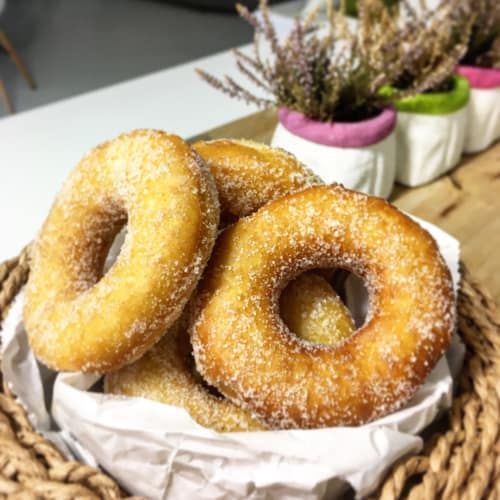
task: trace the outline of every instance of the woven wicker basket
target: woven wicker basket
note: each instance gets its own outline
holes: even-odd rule
[[[374,498],[387,499],[407,498],[416,500],[440,498],[461,500],[500,499],[500,434],[499,430],[500,390],[500,315],[493,301],[464,268],[459,301],[459,332],[467,348],[467,354],[452,407],[445,417],[424,433],[425,445],[422,454],[407,457],[395,465]],[[127,498],[116,482],[103,473],[84,464],[67,460],[55,446],[33,430],[23,410],[16,402],[13,394],[4,386],[0,396],[0,498],[39,499],[108,499]],[[28,251],[24,250],[19,257],[0,264],[0,319],[4,318],[10,304],[25,282],[29,273]]]

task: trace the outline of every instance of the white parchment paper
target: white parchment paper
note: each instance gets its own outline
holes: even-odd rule
[[[22,323],[23,293],[16,298],[3,326],[2,335],[3,373],[6,381],[25,407],[34,425],[68,453],[87,463],[100,465],[112,475],[130,492],[156,500],[167,498],[214,499],[317,499],[341,495],[348,482],[360,497],[374,489],[392,463],[403,455],[420,450],[422,442],[416,434],[429,424],[441,410],[450,406],[452,394],[452,378],[460,368],[464,350],[457,337],[426,382],[405,408],[400,411],[361,427],[217,434],[200,426],[183,410],[144,399],[105,395],[99,392],[98,377],[74,373],[55,374],[38,363],[30,350]],[[432,225],[418,221],[434,236],[453,276],[456,292],[459,279],[459,244],[454,238]],[[359,300],[354,282],[351,287],[349,301]]]

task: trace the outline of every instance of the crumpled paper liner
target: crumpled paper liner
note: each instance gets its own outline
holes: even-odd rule
[[[132,493],[154,499],[175,498],[234,499],[295,498],[306,499],[333,498],[342,494],[348,482],[360,497],[373,491],[391,464],[405,454],[419,451],[423,442],[416,434],[428,425],[441,410],[450,406],[452,395],[452,378],[459,370],[463,359],[464,349],[457,337],[418,392],[404,409],[364,426],[347,428],[237,433],[216,433],[199,425],[182,409],[139,398],[132,398],[102,394],[95,389],[99,377],[74,373],[55,374],[38,363],[30,350],[22,323],[23,294],[21,292],[12,306],[2,331],[3,373],[6,381],[25,407],[35,427],[59,445],[66,452],[87,463],[100,465]],[[434,236],[452,273],[456,290],[459,279],[459,244],[454,238],[432,225],[419,221]],[[360,298],[358,288],[354,280],[348,287],[348,303]]]

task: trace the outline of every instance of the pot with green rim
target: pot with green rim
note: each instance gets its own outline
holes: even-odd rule
[[[396,130],[396,140],[397,144],[396,163],[397,167],[396,176],[397,181],[408,186],[417,186],[431,181],[452,169],[459,161],[463,151],[467,125],[467,118],[470,89],[468,81],[459,75],[453,75],[452,88],[445,92],[429,92],[396,101],[395,105],[398,111]],[[384,95],[389,96],[395,91],[388,87],[383,90]]]

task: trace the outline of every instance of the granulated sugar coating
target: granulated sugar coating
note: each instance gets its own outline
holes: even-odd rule
[[[245,140],[223,139],[205,142],[198,142],[193,146],[196,150],[206,161],[214,177],[219,194],[221,209],[221,221],[226,222],[232,222],[240,218],[251,214],[268,202],[307,187],[322,184],[321,180],[291,154],[283,150],[267,146],[256,142]]]
[[[383,200],[347,190],[339,186],[320,186],[307,189],[273,202],[227,229],[219,238],[205,275],[198,289],[191,329],[191,335],[197,368],[207,381],[235,403],[256,414],[272,428],[308,428],[343,425],[359,425],[394,411],[408,401],[428,375],[448,346],[454,328],[456,315],[450,274],[432,237],[417,224]],[[283,286],[302,271],[318,267],[340,267],[353,271],[365,281],[370,295],[369,311],[364,325],[348,338],[332,346],[313,344],[290,334],[278,314],[278,298]]]
[[[213,394],[200,381],[194,374],[194,364],[191,354],[191,348],[184,314],[161,340],[140,359],[116,372],[107,375],[105,379],[105,392],[133,397],[142,397],[170,405],[184,408],[198,424],[220,432],[238,432],[260,430],[266,429],[247,412],[235,405],[231,401]]]
[[[30,276],[27,287],[24,320],[33,351],[42,362],[54,369],[102,373],[116,369],[136,359],[152,346],[180,315],[204,268],[214,243],[219,219],[219,205],[214,181],[204,161],[179,137],[155,130],[137,130],[97,147],[86,155],[71,174],[55,201],[33,248]],[[119,257],[109,271],[102,277],[105,258],[116,233],[128,221],[128,232]]]

